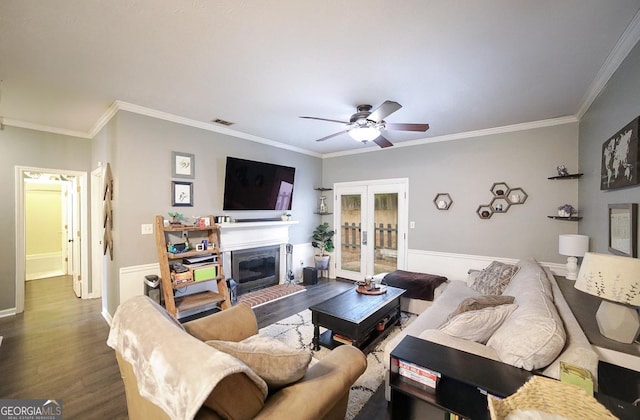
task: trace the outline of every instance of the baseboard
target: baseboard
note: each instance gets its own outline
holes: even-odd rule
[[[101,312],[102,317],[103,317],[109,326],[111,326],[113,321],[112,317],[108,312],[107,310],[103,308],[103,309]]]
[[[15,306],[14,308],[4,309],[6,310],[0,310],[0,318],[11,316],[13,316],[17,314]]]

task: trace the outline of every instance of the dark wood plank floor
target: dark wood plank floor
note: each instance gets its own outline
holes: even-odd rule
[[[100,299],[83,300],[75,297],[69,276],[27,282],[25,289],[25,313],[0,319],[0,335],[3,339],[0,349],[0,399],[17,399],[30,398],[62,400],[64,417],[71,419],[127,419],[125,394],[114,353],[106,344],[109,328],[102,316]],[[299,312],[353,287],[351,282],[320,279],[317,285],[307,286],[307,291],[254,309],[260,328]],[[380,393],[376,399],[381,401],[370,401],[358,417],[363,419],[386,418],[379,410],[387,405]],[[370,414],[366,416],[367,406],[373,407]]]

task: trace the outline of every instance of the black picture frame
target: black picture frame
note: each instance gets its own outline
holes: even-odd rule
[[[609,226],[608,233],[608,251],[614,254],[622,256],[633,257],[637,256],[637,203],[628,203],[626,204],[608,204],[608,222]]]
[[[610,190],[638,185],[640,173],[639,168],[640,162],[638,142],[638,134],[640,122],[640,117],[637,117],[603,143],[601,161],[601,183],[600,190]]]
[[[171,181],[172,207],[193,207],[193,182]]]

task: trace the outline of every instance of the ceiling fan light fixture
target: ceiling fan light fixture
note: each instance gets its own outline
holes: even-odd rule
[[[377,127],[373,126],[366,126],[364,127],[357,127],[352,129],[348,131],[349,135],[355,140],[361,142],[365,142],[374,140],[380,136],[380,131]]]

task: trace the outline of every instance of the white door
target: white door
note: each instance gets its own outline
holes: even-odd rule
[[[67,242],[68,274],[72,276],[72,284],[74,292],[77,297],[82,297],[81,266],[81,257],[80,215],[80,193],[77,178],[75,177],[67,182],[66,192],[67,224]]]
[[[335,255],[337,276],[355,280],[361,280],[368,276],[405,268],[406,264],[408,209],[408,179],[403,179],[393,180],[370,181],[359,183],[340,183],[334,185],[335,199],[334,225],[336,232],[336,248]]]

